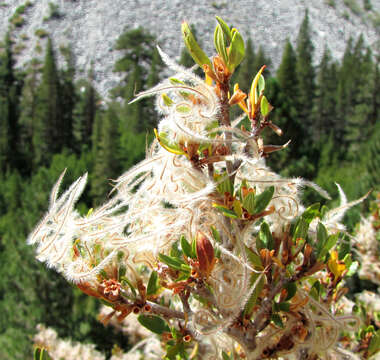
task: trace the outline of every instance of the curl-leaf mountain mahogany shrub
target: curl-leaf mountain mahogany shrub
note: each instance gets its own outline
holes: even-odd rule
[[[265,156],[284,147],[263,144],[262,132],[266,127],[281,135],[282,131],[268,119],[272,108],[264,94],[265,81],[260,68],[247,95],[236,84],[230,87],[231,75],[244,57],[244,43],[238,31],[218,19],[214,37],[217,54],[210,59],[197,44],[187,24],[182,25],[184,40],[193,58],[204,71],[205,79],[199,78],[191,71],[179,66],[159,49],[162,58],[175,74],[150,90],[139,94],[135,101],[148,96],[157,96],[157,109],[162,115],[154,141],[145,159],[117,179],[110,200],[82,217],[73,207],[85,187],[87,175],[83,175],[58,197],[62,174],[52,191],[47,214],[29,237],[29,244],[37,244],[37,259],[54,268],[86,294],[96,297],[113,309],[103,320],[105,324],[114,315],[120,322],[132,313],[137,314],[140,323],[158,336],[166,359],[262,359],[279,358],[325,359],[331,356],[343,356],[347,353],[339,344],[340,329],[353,330],[359,325],[356,316],[339,314],[335,303],[347,292],[342,283],[352,264],[352,258],[339,246],[344,228],[340,221],[346,209],[356,203],[347,203],[341,191],[342,203],[338,209],[327,211],[316,204],[306,208],[299,201],[300,187],[307,185],[314,186],[323,196],[329,196],[316,186],[301,179],[284,179],[265,166]],[[232,106],[239,106],[243,111],[243,117],[230,120],[229,111]]]

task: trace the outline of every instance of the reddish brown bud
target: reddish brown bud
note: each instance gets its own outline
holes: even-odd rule
[[[202,232],[198,232],[196,239],[196,249],[197,257],[199,264],[199,269],[202,275],[207,278],[210,274],[215,264],[214,250],[212,245],[208,238]]]
[[[193,338],[189,335],[185,335],[183,338],[183,341],[187,343],[189,343],[192,339]]]
[[[248,96],[242,90],[238,89],[237,89],[229,100],[229,105],[231,105],[231,106],[239,103],[244,100]]]

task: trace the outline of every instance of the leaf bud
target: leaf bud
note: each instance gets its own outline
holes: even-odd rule
[[[196,238],[196,249],[197,257],[199,264],[199,269],[201,274],[207,278],[210,274],[215,264],[214,250],[211,243],[204,233],[198,231]]]

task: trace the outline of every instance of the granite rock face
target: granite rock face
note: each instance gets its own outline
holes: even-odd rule
[[[369,11],[364,10],[362,0],[351,0],[360,11],[353,11],[347,4],[347,0],[192,0],[185,1],[170,0],[30,0],[31,5],[20,15],[25,23],[20,27],[14,27],[13,33],[17,44],[21,42],[20,50],[17,56],[18,65],[22,66],[35,57],[42,57],[44,52],[37,54],[35,48],[37,43],[44,44],[44,40],[35,35],[36,30],[43,29],[51,34],[57,47],[71,45],[77,66],[80,70],[78,76],[85,75],[93,63],[96,83],[99,91],[104,97],[117,83],[120,77],[112,71],[115,62],[119,55],[114,49],[115,41],[127,26],[131,28],[142,26],[157,36],[157,40],[165,52],[175,57],[179,56],[182,46],[180,31],[180,25],[183,19],[196,26],[197,34],[206,50],[212,51],[212,36],[215,23],[215,15],[221,16],[227,23],[236,26],[245,37],[251,36],[257,46],[262,43],[273,62],[273,68],[278,67],[284,43],[288,37],[294,44],[306,9],[308,8],[317,62],[325,46],[329,47],[334,57],[340,59],[350,36],[356,38],[362,33],[365,41],[375,49],[379,45],[379,28],[376,28],[371,18],[379,16],[380,0],[371,0],[373,10]],[[10,23],[9,20],[26,0],[0,0],[0,26],[1,34],[5,34]]]

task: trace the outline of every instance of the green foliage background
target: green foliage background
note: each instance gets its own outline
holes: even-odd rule
[[[112,91],[112,100],[107,103],[98,95],[94,87],[92,70],[85,79],[75,79],[75,69],[69,48],[63,49],[66,62],[64,68],[58,69],[52,40],[48,36],[44,60],[33,59],[28,66],[20,70],[14,68],[12,33],[5,33],[0,62],[0,359],[27,359],[32,357],[32,339],[36,324],[43,323],[56,329],[60,336],[97,344],[98,349],[110,355],[114,343],[125,349],[129,346],[127,340],[109,328],[104,328],[96,319],[99,303],[77,291],[60,276],[35,261],[32,248],[26,245],[26,238],[47,209],[50,190],[62,171],[67,168],[63,188],[85,172],[89,171],[89,184],[78,206],[80,212],[84,213],[104,200],[111,188],[108,181],[144,158],[146,143],[152,139],[152,129],[157,121],[152,100],[148,99],[128,106],[135,93],[150,87],[159,81],[162,65],[155,47],[154,36],[142,29],[126,30],[115,43],[122,56],[115,65],[115,70],[124,76],[124,81]],[[358,198],[372,188],[379,189],[380,157],[380,129],[379,112],[380,100],[379,61],[364,44],[362,37],[350,40],[341,62],[333,61],[327,47],[319,65],[314,65],[313,45],[310,40],[310,26],[307,12],[295,47],[288,41],[285,45],[281,64],[275,73],[271,67],[264,73],[268,90],[268,97],[275,108],[271,119],[285,131],[282,138],[267,134],[267,143],[283,144],[291,139],[291,143],[287,149],[273,155],[268,161],[272,168],[286,176],[301,176],[316,182],[336,197],[337,191],[334,182],[339,183],[346,192],[348,199]],[[246,51],[246,58],[234,75],[233,82],[238,82],[242,90],[248,91],[251,80],[262,64],[271,65],[264,48],[255,49],[253,43],[249,40]],[[347,215],[347,224],[352,230],[359,219],[359,212],[365,210],[365,203],[362,208],[357,207]],[[322,200],[313,191],[305,191],[307,201]],[[193,66],[191,58],[183,52],[180,61],[186,66]]]

